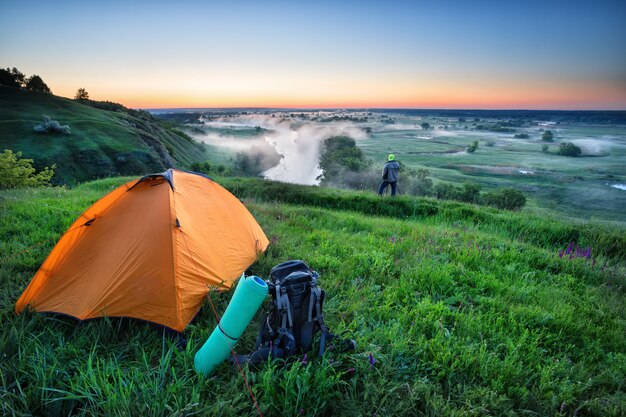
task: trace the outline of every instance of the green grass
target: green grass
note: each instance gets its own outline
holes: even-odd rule
[[[468,181],[480,183],[485,190],[503,187],[515,187],[521,189],[529,199],[529,204],[535,212],[542,215],[556,212],[573,219],[624,221],[623,208],[626,204],[626,192],[609,187],[610,183],[626,183],[626,170],[623,162],[626,157],[626,131],[622,125],[587,125],[579,123],[565,123],[548,128],[555,132],[555,143],[549,143],[550,152],[543,154],[540,127],[535,124],[516,129],[514,133],[500,133],[472,130],[473,122],[459,123],[455,120],[424,119],[433,126],[450,125],[448,130],[438,129],[425,131],[414,130],[417,118],[398,116],[395,125],[384,127],[373,123],[374,135],[357,143],[366,155],[381,166],[388,153],[392,153],[407,166],[412,168],[427,167],[435,179],[457,183]],[[600,150],[598,156],[574,158],[559,156],[557,152],[560,141],[589,141],[597,143]],[[465,148],[475,140],[480,143],[475,153],[464,153]],[[524,133],[529,134],[529,139],[513,139],[515,133]],[[484,120],[478,124],[493,125],[502,120]],[[519,171],[533,172],[525,174]]]
[[[171,162],[183,166],[207,159],[207,147],[153,120],[136,117],[124,112],[107,111],[88,106],[72,100],[47,94],[22,91],[0,86],[0,150],[9,149],[22,152],[25,157],[34,159],[36,168],[57,164],[53,181],[57,184],[71,184],[110,175],[120,175],[142,174],[165,170]],[[43,114],[71,128],[71,135],[48,133],[44,134],[34,132],[33,127],[42,121]]]
[[[302,258],[321,273],[320,283],[328,292],[325,319],[334,332],[349,331],[359,344],[356,353],[327,353],[323,359],[309,357],[308,363],[274,361],[245,371],[264,416],[329,415],[368,416],[423,415],[617,416],[626,414],[626,367],[623,242],[609,250],[611,240],[625,234],[595,225],[586,230],[570,223],[460,204],[402,198],[395,200],[374,198],[366,194],[290,186],[248,179],[223,179],[223,183],[238,195],[259,221],[271,242],[268,252],[249,271],[266,277],[272,266],[287,259]],[[79,325],[68,319],[31,313],[15,316],[13,305],[59,236],[82,210],[126,179],[114,178],[82,184],[74,189],[58,188],[1,191],[0,196],[0,280],[0,318],[3,324],[0,336],[0,414],[5,415],[256,415],[238,370],[225,363],[212,378],[198,377],[193,370],[193,356],[217,323],[208,308],[204,308],[187,329],[188,346],[178,351],[175,339],[149,325],[130,320],[108,319],[92,320]],[[595,266],[580,259],[558,258],[557,251],[564,248],[573,229],[581,242],[594,242],[594,253],[600,254]],[[239,354],[252,350],[258,325],[252,324],[237,347]],[[219,312],[225,310],[230,293],[210,295]],[[369,365],[369,353],[377,360],[374,366]]]

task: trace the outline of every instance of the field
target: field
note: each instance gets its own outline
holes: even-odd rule
[[[323,357],[270,362],[244,370],[263,415],[474,416],[618,416],[626,414],[626,377],[625,242],[623,229],[543,218],[529,213],[512,213],[457,203],[415,198],[379,199],[370,193],[333,190],[227,177],[218,180],[242,199],[260,223],[271,242],[268,253],[249,270],[266,278],[272,266],[287,259],[304,259],[321,274],[320,283],[328,292],[325,317],[334,332],[348,331],[359,343],[356,353],[328,353]],[[257,415],[237,369],[224,363],[210,379],[197,376],[193,370],[193,356],[217,323],[208,308],[203,309],[185,332],[187,348],[177,349],[177,338],[154,326],[129,320],[99,319],[78,324],[67,318],[30,313],[15,316],[13,305],[60,235],[83,209],[128,178],[113,178],[81,184],[75,188],[46,188],[0,192],[0,318],[3,323],[0,339],[0,414],[5,415],[157,415]],[[252,350],[258,324],[254,321],[237,347],[238,354]],[[581,247],[591,247],[590,258],[559,254],[574,240]],[[219,311],[225,310],[230,293],[210,294]]]
[[[626,202],[626,114],[622,112],[551,112],[407,110],[340,111],[210,111],[204,112],[159,114],[163,118],[185,123],[189,134],[219,150],[207,158],[214,163],[231,165],[236,152],[250,151],[252,146],[270,145],[284,158],[282,162],[287,168],[282,177],[271,170],[266,171],[266,178],[309,184],[315,183],[315,165],[318,161],[317,144],[332,135],[346,135],[357,139],[357,145],[372,162],[378,182],[378,173],[390,152],[409,169],[427,168],[435,182],[445,181],[455,184],[475,181],[486,191],[504,187],[519,188],[528,198],[526,210],[539,215],[548,215],[604,222],[623,222]],[[582,149],[581,157],[568,157],[557,154],[561,142],[572,142]],[[313,171],[309,178],[290,175],[293,170]],[[553,142],[542,141],[541,135],[548,129],[554,134]],[[479,142],[477,150],[471,154],[465,150],[475,141]],[[374,192],[378,184],[373,183],[368,186]],[[514,135],[528,135],[518,139]],[[421,128],[426,122],[430,128]],[[549,148],[544,153],[543,144]]]
[[[406,165],[412,167],[427,167],[435,179],[459,183],[470,181],[479,182],[485,189],[509,186],[517,187],[530,197],[530,206],[535,213],[557,212],[568,217],[592,220],[605,220],[624,221],[623,209],[626,205],[626,192],[612,186],[626,183],[626,128],[621,126],[575,122],[544,125],[536,123],[523,123],[522,127],[511,128],[512,132],[493,132],[482,130],[471,130],[474,125],[495,126],[507,119],[488,117],[476,122],[458,122],[458,118],[428,117],[418,118],[397,116],[395,123],[381,126],[371,137],[358,143],[365,153],[376,161],[383,161],[386,153],[395,152]],[[558,155],[558,144],[563,141],[570,141],[582,147],[584,157],[570,158]],[[541,134],[546,128],[556,135],[553,143],[541,141]],[[476,140],[480,145],[474,153],[465,152],[466,147]],[[425,121],[436,129],[424,131],[417,126]],[[517,134],[528,134],[528,139],[513,138]],[[549,146],[548,154],[541,151],[544,144]]]

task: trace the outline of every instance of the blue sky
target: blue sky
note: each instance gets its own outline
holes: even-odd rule
[[[541,108],[626,108],[626,1],[534,1],[498,2],[494,1],[334,2],[229,2],[225,4],[195,1],[163,2],[68,2],[3,2],[0,23],[0,66],[15,66],[27,74],[39,73],[57,95],[71,96],[78,87],[85,87],[94,98],[118,101],[135,107],[218,106],[243,105],[411,107]]]

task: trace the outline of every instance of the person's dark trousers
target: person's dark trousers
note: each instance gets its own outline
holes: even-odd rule
[[[380,186],[378,194],[382,196],[385,191],[386,187],[391,184],[391,196],[396,196],[397,186],[396,182],[393,182],[383,181]]]

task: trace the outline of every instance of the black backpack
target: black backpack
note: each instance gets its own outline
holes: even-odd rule
[[[285,358],[295,354],[309,352],[312,348],[316,332],[321,332],[319,347],[319,356],[323,355],[327,342],[335,337],[324,323],[323,310],[325,291],[317,286],[318,273],[310,269],[305,262],[298,260],[292,260],[280,264],[272,268],[270,275],[269,292],[272,298],[268,312],[262,317],[256,343],[256,351],[248,355],[238,356],[239,362],[254,363],[262,362],[269,357],[276,358]],[[347,341],[348,349],[355,349],[355,342]]]

